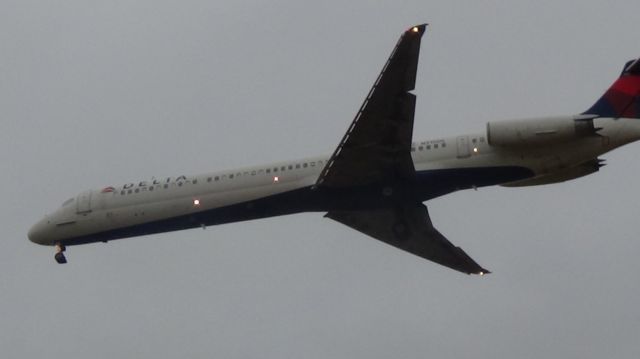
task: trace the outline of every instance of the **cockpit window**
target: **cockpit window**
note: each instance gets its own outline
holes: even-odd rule
[[[62,207],[66,206],[70,204],[74,201],[74,198],[71,198],[63,202]]]

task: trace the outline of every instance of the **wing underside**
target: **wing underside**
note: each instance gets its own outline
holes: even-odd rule
[[[367,186],[375,188],[390,188],[397,187],[412,188],[415,182],[416,175],[411,153],[411,147],[416,97],[411,92],[415,86],[421,38],[426,28],[424,24],[412,27],[403,33],[348,130],[318,178],[315,187],[327,189],[345,189]],[[461,249],[450,243],[432,224],[426,207],[408,196],[387,199],[387,206],[383,208],[359,210],[331,210],[325,216],[381,241],[421,257],[465,273],[483,274],[489,272],[480,266]]]
[[[460,248],[455,246],[444,237],[432,224],[426,207],[422,203],[389,209],[380,209],[364,211],[330,211],[325,216],[388,244],[418,256],[467,274],[484,274],[490,272],[479,265]]]
[[[333,188],[346,187],[384,182],[394,182],[402,180],[411,180],[415,173],[410,153],[414,118],[415,96],[409,92],[414,89],[420,48],[420,41],[427,25],[419,25],[411,28],[402,35],[344,137],[320,175],[316,185]]]

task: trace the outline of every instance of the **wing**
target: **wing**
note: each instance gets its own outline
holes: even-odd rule
[[[479,265],[460,248],[455,246],[450,242],[433,226],[426,207],[422,204],[409,204],[393,209],[382,209],[362,211],[329,211],[326,216],[381,241],[418,256],[459,271],[469,274],[477,274],[482,275],[490,272]]]
[[[415,173],[411,153],[411,148],[415,103],[415,96],[408,91],[414,90],[421,38],[426,28],[426,24],[415,26],[404,32],[344,137],[318,178],[316,185],[336,188],[377,183],[394,182],[414,179]]]

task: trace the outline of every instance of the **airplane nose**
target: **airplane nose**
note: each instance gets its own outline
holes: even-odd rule
[[[32,226],[28,232],[28,237],[31,242],[42,245],[51,245],[50,241],[48,241],[47,236],[48,228],[47,224],[48,224],[46,217]]]

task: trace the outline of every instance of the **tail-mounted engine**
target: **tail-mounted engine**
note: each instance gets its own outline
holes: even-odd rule
[[[590,160],[575,166],[558,170],[554,172],[527,179],[504,184],[501,186],[510,187],[517,187],[541,185],[563,182],[585,176],[599,171],[600,168],[606,165],[605,160],[596,158]]]
[[[592,136],[597,136],[597,133],[601,128],[594,127],[593,119],[598,115],[577,115],[572,116],[541,118],[534,119],[512,120],[487,123],[487,133],[488,143],[493,146],[514,147],[530,147],[551,145],[563,143],[585,137]]]

